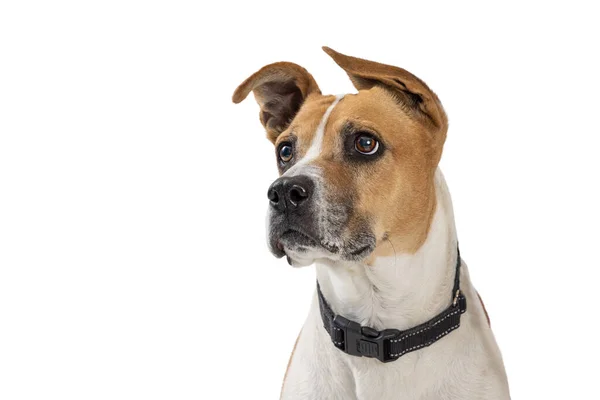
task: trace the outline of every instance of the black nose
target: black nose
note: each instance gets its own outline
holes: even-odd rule
[[[314,186],[313,182],[308,176],[298,175],[300,176],[286,177],[282,177],[273,182],[268,191],[268,197],[272,207],[280,211],[287,209],[291,210],[300,208],[302,205],[306,204],[312,193]]]

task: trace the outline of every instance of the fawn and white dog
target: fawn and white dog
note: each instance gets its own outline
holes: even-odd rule
[[[260,119],[275,150],[280,176],[269,188],[268,242],[271,252],[278,257],[286,256],[292,266],[305,266],[315,263],[318,285],[308,317],[299,336],[285,376],[281,397],[285,399],[463,399],[509,399],[509,389],[501,355],[489,325],[484,307],[470,281],[467,268],[460,260],[451,199],[442,174],[438,167],[448,127],[447,117],[438,98],[423,81],[403,69],[352,57],[324,48],[325,52],[348,74],[358,92],[341,96],[323,95],[312,75],[297,64],[281,62],[265,66],[242,83],[233,94],[233,101],[238,104],[252,91],[260,107]],[[460,295],[465,305],[461,313],[452,311],[453,285],[460,283],[455,299]],[[406,338],[402,352],[392,349],[392,341],[381,332],[392,332],[391,338]],[[323,305],[338,317],[328,319]]]

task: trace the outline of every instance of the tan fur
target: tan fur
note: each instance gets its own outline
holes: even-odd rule
[[[387,89],[396,99],[399,106],[404,110],[407,115],[425,125],[430,136],[433,141],[436,152],[436,158],[435,163],[439,162],[448,127],[448,120],[442,105],[437,96],[421,79],[401,68],[341,54],[327,47],[322,48],[347,73],[357,90],[368,89],[379,86]]]

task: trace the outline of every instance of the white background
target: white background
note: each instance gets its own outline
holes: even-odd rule
[[[570,2],[568,6],[498,2],[496,6],[451,2],[415,6],[416,2],[296,3],[139,1],[55,2],[4,1],[0,6],[0,399],[193,399],[277,398],[289,355],[308,308],[314,285],[314,269],[295,270],[268,254],[264,233],[267,187],[277,175],[274,153],[258,121],[258,108],[252,97],[237,107],[229,100],[237,84],[264,64],[284,60],[300,63],[314,74],[324,93],[353,92],[349,79],[319,48],[324,44],[344,53],[404,67],[425,80],[439,94],[451,121],[442,164],[453,197],[461,248],[474,282],[486,303],[509,376],[513,399],[599,399],[597,384],[599,349],[598,328],[599,210],[598,37],[597,10]]]

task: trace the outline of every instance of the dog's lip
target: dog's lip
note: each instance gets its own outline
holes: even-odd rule
[[[321,248],[330,253],[335,254],[339,253],[340,249],[338,246],[324,242],[324,241],[319,239],[314,236],[307,233],[301,229],[293,227],[292,228],[286,229],[279,237],[276,243],[277,249],[285,253],[285,247],[284,242],[288,239],[296,240],[297,242],[299,238],[302,243],[296,243],[303,247],[310,247]]]
[[[280,258],[287,255],[288,251],[289,250],[296,247],[302,248],[303,247],[308,247],[317,246],[317,242],[314,238],[303,231],[295,227],[286,227],[285,229],[279,230],[270,234],[270,247],[271,251],[275,257]]]
[[[350,252],[350,255],[355,256],[353,257],[363,258],[365,257],[373,251],[373,246],[369,244],[361,247]]]
[[[280,240],[276,240],[271,246],[271,251],[273,255],[277,258],[280,258],[286,255],[283,244],[282,244]]]
[[[296,224],[287,224],[287,226],[281,226],[280,229],[271,231],[270,238],[270,244],[271,252],[278,258],[285,256],[299,256],[308,251],[316,251],[310,255],[319,254],[323,257],[331,257],[351,261],[359,261],[368,257],[375,249],[376,243],[372,234],[368,232],[355,235],[354,239],[345,245],[340,241],[338,242],[325,240],[314,234],[306,231],[303,227]]]
[[[277,243],[278,249],[280,245],[283,248],[282,238],[285,242],[286,237],[298,238],[302,239],[310,244],[315,245],[319,245],[320,241],[316,239],[312,236],[299,229],[295,228],[288,228],[281,234]]]
[[[355,261],[365,259],[374,249],[374,245],[370,243],[364,244],[359,244],[353,248],[348,248],[342,254],[342,249],[334,244],[330,244],[322,240],[317,239],[312,235],[306,233],[302,228],[292,227],[288,227],[272,239],[272,253],[278,258],[285,256],[290,257],[289,251],[298,252],[302,253],[310,248],[320,248],[333,255],[337,254]]]

